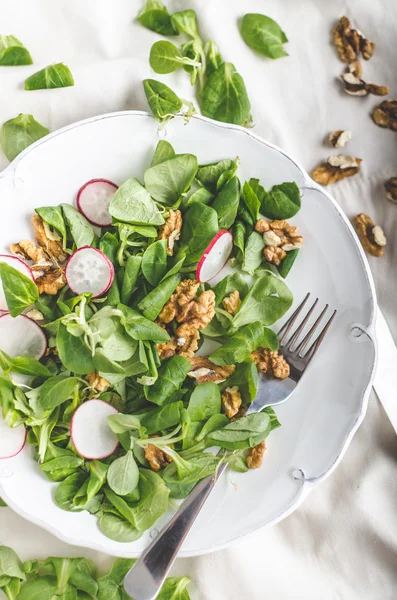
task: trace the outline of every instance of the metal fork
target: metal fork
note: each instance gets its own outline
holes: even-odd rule
[[[221,462],[216,473],[200,481],[185,500],[181,504],[177,511],[143,553],[126,576],[124,586],[127,593],[136,600],[154,600],[175,560],[180,548],[208,497],[227,466],[227,462]],[[302,333],[318,303],[318,297],[313,303],[296,329],[292,333],[292,329],[301,314],[310,296],[309,292],[302,302],[278,333],[280,344],[279,351],[290,365],[290,376],[285,379],[272,379],[261,376],[256,397],[246,414],[260,412],[263,408],[283,403],[290,397],[317,351],[327,332],[336,314],[335,309],[308,349],[307,348],[328,309],[328,303],[304,337],[300,340]]]

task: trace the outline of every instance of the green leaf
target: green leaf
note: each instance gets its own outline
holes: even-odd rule
[[[147,469],[140,469],[140,479],[139,483],[140,499],[132,508],[136,528],[140,531],[144,531],[154,525],[159,517],[162,516],[168,507],[168,503],[169,491],[161,477],[156,473]]]
[[[246,225],[242,221],[238,220],[234,222],[233,233],[233,243],[236,248],[240,251],[242,257],[244,257],[245,251],[245,241]]]
[[[151,166],[158,164],[170,158],[175,157],[175,152],[171,144],[165,140],[159,140],[157,145],[152,159]],[[149,81],[155,81],[153,80],[146,80]]]
[[[117,558],[113,564],[108,574],[103,577],[98,579],[99,582],[102,579],[106,578],[112,581],[118,585],[122,585],[127,574],[132,567],[136,561],[135,559]]]
[[[243,78],[238,74],[232,63],[222,63],[208,78],[205,84],[200,97],[200,103],[202,114],[207,117],[223,122],[245,125],[250,122],[251,118],[250,113],[250,103],[245,86]]]
[[[180,423],[183,406],[182,401],[177,401],[151,410],[141,418],[141,423],[149,436],[155,433],[174,427]]]
[[[227,380],[228,381],[221,384],[221,388],[222,392],[227,387],[237,386],[241,394],[244,404],[250,404],[254,399],[256,395],[258,386],[258,371],[255,364],[251,359],[247,358],[246,360],[236,365],[236,368],[232,374]]]
[[[20,40],[13,36],[0,35],[0,66],[14,66],[29,65],[33,63],[31,56],[27,49],[25,48]]]
[[[232,324],[236,329],[255,321],[259,321],[263,325],[270,325],[274,323],[283,316],[292,305],[293,297],[291,292],[285,283],[279,279],[270,272],[268,272],[257,280],[242,303],[237,313],[233,318]]]
[[[25,575],[23,571],[23,567],[21,562],[19,558],[15,552],[11,548],[4,546],[0,546],[0,577],[5,577],[16,578],[20,580],[25,580]]]
[[[209,419],[212,416],[221,412],[221,397],[218,385],[214,383],[202,383],[194,388],[192,395],[191,395],[187,409],[188,414],[192,421],[200,421]]]
[[[102,341],[102,353],[108,360],[116,362],[125,361],[129,360],[134,354],[137,348],[137,341],[125,335],[123,330],[120,324],[117,331]]]
[[[219,228],[224,229],[229,229],[233,224],[236,218],[240,199],[240,183],[238,177],[234,177],[227,183],[226,183],[217,196],[212,204],[212,208],[218,213],[218,220]]]
[[[210,355],[210,360],[218,365],[230,365],[243,362],[248,358],[251,353],[259,347],[264,347],[269,348],[274,351],[278,349],[278,339],[276,334],[271,330],[261,325],[260,322],[254,322],[244,326],[221,346]]]
[[[246,44],[261,54],[272,59],[276,59],[287,55],[283,47],[288,41],[287,37],[278,24],[271,18],[261,14],[246,14],[242,21],[241,34]]]
[[[141,185],[137,179],[133,178],[123,183],[114,194],[109,205],[109,212],[114,218],[128,223],[143,224],[162,225],[164,220],[159,210],[151,197],[149,192]]]
[[[0,508],[7,507],[7,505],[1,497],[0,500]]]
[[[140,420],[137,416],[128,414],[119,414],[113,415],[108,416],[108,424],[110,428],[113,432],[117,434],[121,434],[135,429],[139,431],[142,429]]]
[[[210,40],[205,43],[204,47],[204,51],[206,59],[206,69],[205,73],[208,78],[214,71],[216,71],[220,67],[223,62],[223,60],[218,48],[217,44],[213,41]]]
[[[216,163],[212,163],[199,166],[196,176],[197,181],[205,188],[213,194],[215,194],[218,190],[219,179],[226,173],[232,173],[232,177],[237,170],[239,162],[237,157],[236,160],[230,159],[224,159]]]
[[[272,429],[269,414],[262,412],[248,415],[231,422],[221,429],[213,431],[207,436],[206,441],[207,446],[219,446],[229,450],[233,450],[247,448],[255,446],[268,436]]]
[[[221,457],[213,455],[209,453],[201,453],[190,457],[188,461],[182,458],[175,453],[173,456],[174,461],[165,468],[163,472],[163,478],[166,483],[187,485],[196,483],[202,479],[215,472],[220,462]]]
[[[45,410],[51,410],[62,404],[64,402],[72,397],[76,386],[80,384],[80,379],[76,377],[65,377],[63,374],[58,376],[49,378],[45,383],[40,386],[39,391],[39,397],[38,401],[40,406]]]
[[[211,416],[206,422],[199,433],[196,436],[196,441],[199,442],[203,440],[213,431],[219,429],[223,427],[229,423],[229,419],[223,414],[219,413]]]
[[[139,15],[137,19],[142,25],[151,30],[163,35],[168,36],[178,35],[178,31],[173,24],[170,16],[166,8],[161,0],[147,0],[144,8]]]
[[[16,117],[4,123],[0,131],[0,145],[7,159],[11,161],[26,148],[34,142],[48,134],[49,130],[34,119],[33,115],[21,113]]]
[[[219,305],[225,297],[230,295],[233,291],[237,290],[242,301],[248,293],[249,289],[248,284],[242,275],[239,272],[235,271],[228,275],[216,285],[213,289],[215,296],[215,300],[217,305]]]
[[[157,600],[190,600],[190,596],[187,587],[191,580],[187,577],[183,576],[178,578],[174,577],[167,578],[160,591],[158,597],[157,595]]]
[[[249,182],[245,182],[243,188],[242,194],[242,198],[254,222],[258,220],[259,211],[261,206],[261,204],[255,192],[251,186]]]
[[[167,270],[167,240],[158,240],[147,247],[142,258],[142,273],[147,280],[152,286],[156,286],[164,276]]]
[[[168,86],[163,83],[153,79],[145,79],[143,83],[145,93],[150,109],[157,121],[162,122],[167,121],[180,111],[182,107],[182,101]]]
[[[83,507],[87,505],[101,489],[105,483],[109,466],[97,460],[93,460],[89,462],[89,470],[90,474],[89,477],[74,497],[73,501],[76,507]]]
[[[167,302],[181,280],[181,277],[178,273],[165,279],[144,298],[138,305],[138,307],[145,317],[153,322],[157,318],[165,304]]]
[[[117,253],[119,242],[115,235],[107,231],[101,238],[99,244],[99,248],[109,259],[115,265],[117,258]]]
[[[219,230],[218,221],[218,213],[212,208],[202,204],[194,203],[189,207],[184,216],[181,240],[180,239],[181,248],[186,254],[185,264],[190,264],[199,261],[207,247]]]
[[[300,209],[301,205],[300,190],[296,183],[292,182],[287,182],[282,184],[273,186],[269,193],[264,196],[261,206],[261,211],[268,219],[287,219],[293,217]]]
[[[50,226],[54,228],[62,235],[64,248],[66,245],[66,238],[67,236],[65,224],[62,213],[62,210],[60,206],[44,206],[46,207],[36,208],[35,211],[42,219],[46,223]]]
[[[196,14],[193,10],[189,9],[178,12],[172,14],[171,18],[174,25],[179,32],[183,33],[193,38],[199,38],[199,34],[198,30]]]
[[[123,312],[125,319],[122,323],[128,335],[136,340],[149,341],[153,341],[159,343],[169,341],[169,334],[161,327],[155,323],[141,315],[139,312],[120,303],[117,308]]]
[[[84,341],[83,337],[77,337],[71,334],[65,325],[60,322],[56,339],[56,344],[59,356],[65,368],[77,374],[87,374],[95,370],[91,353]]]
[[[69,593],[65,592],[61,597],[57,592],[58,587],[56,582],[53,578],[45,577],[41,577],[29,581],[23,585],[21,591],[18,596],[18,600],[76,600],[76,594],[75,589],[73,594],[70,594],[71,586],[67,586]]]
[[[299,252],[299,247],[288,252],[287,253],[286,257],[284,259],[277,268],[281,276],[285,279],[289,273],[297,257]]]
[[[72,86],[74,86],[74,81],[73,76],[69,68],[62,63],[50,65],[39,71],[27,78],[25,82],[25,90],[51,89],[56,88],[62,88]]]
[[[200,187],[191,194],[188,198],[185,204],[186,208],[190,206],[195,203],[208,205],[213,198],[213,194],[203,187]]]
[[[185,358],[177,355],[163,361],[158,371],[158,380],[151,386],[145,386],[144,390],[146,399],[160,406],[161,406],[167,403],[172,398],[173,394],[179,390],[186,378],[187,374],[191,369],[191,363]]]
[[[16,269],[4,262],[0,262],[0,275],[3,291],[9,312],[12,317],[16,317],[37,300],[39,296],[38,289],[35,283],[28,277]]]
[[[0,350],[0,365],[3,370],[9,369],[13,372],[32,376],[45,377],[49,377],[52,375],[45,365],[41,364],[37,359],[30,357],[24,356],[13,358],[9,357],[6,353]]]
[[[73,502],[74,498],[87,478],[87,474],[80,470],[69,476],[56,487],[54,493],[54,500],[56,505],[60,508],[66,511],[77,511],[82,509],[76,508]]]
[[[261,265],[263,258],[263,250],[265,246],[263,238],[258,232],[252,231],[249,235],[245,246],[244,255],[242,266],[242,270],[250,274],[254,274],[255,270]]]
[[[140,256],[132,255],[128,257],[125,267],[123,279],[121,289],[121,293],[120,297],[123,304],[128,305],[131,299],[132,294],[137,282],[138,277],[142,262],[142,257]]]
[[[65,203],[61,205],[64,217],[69,228],[72,237],[78,249],[84,246],[91,246],[96,236],[93,227],[83,215],[72,206]]]
[[[187,57],[183,57],[177,47],[172,43],[168,41],[159,41],[154,43],[151,49],[149,59],[150,65],[155,72],[159,74],[167,74],[175,71],[184,65],[195,66],[199,67],[202,64]]]
[[[147,191],[155,200],[169,206],[174,205],[186,191],[188,191],[195,176],[198,168],[198,164],[196,156],[189,154],[181,154],[163,161],[149,168],[144,175],[145,186]]]
[[[123,496],[132,492],[138,484],[139,476],[139,471],[131,450],[129,450],[125,455],[112,462],[107,473],[107,480],[110,487],[116,494]]]
[[[143,534],[121,517],[117,516],[117,515],[105,513],[99,520],[99,527],[102,533],[108,538],[118,542],[127,543],[135,541]],[[118,586],[114,583],[108,582],[102,582],[98,580],[99,589],[98,600],[119,600]],[[117,592],[117,596],[110,595],[111,590],[113,594]]]

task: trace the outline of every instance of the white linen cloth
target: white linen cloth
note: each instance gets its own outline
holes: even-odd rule
[[[390,0],[229,0],[165,0],[170,12],[187,8],[196,9],[203,38],[216,40],[225,59],[233,62],[245,79],[252,105],[256,133],[289,151],[309,171],[334,151],[324,145],[324,136],[333,129],[349,129],[354,135],[345,152],[363,158],[361,175],[328,188],[350,217],[364,211],[384,228],[388,241],[384,258],[370,260],[376,282],[380,305],[396,340],[397,256],[396,230],[397,207],[384,198],[383,181],[397,174],[396,133],[375,127],[369,115],[379,98],[351,98],[343,92],[337,76],[344,70],[331,43],[330,30],[336,20],[345,13],[378,45],[373,60],[364,64],[366,81],[390,86],[390,98],[397,97],[396,43],[397,37],[397,2]],[[324,483],[317,487],[296,512],[273,528],[261,530],[225,550],[199,558],[178,560],[173,573],[190,575],[192,600],[319,600],[394,600],[397,596],[397,438],[376,396],[372,391],[367,417],[355,436],[340,466]],[[152,75],[148,61],[150,46],[161,37],[133,22],[145,0],[34,0],[0,0],[0,34],[12,34],[20,38],[33,55],[34,66],[0,68],[0,124],[22,112],[33,114],[39,122],[53,130],[91,115],[126,109],[147,109],[141,80]],[[0,543],[14,547],[24,559],[52,555],[88,555],[103,567],[111,562],[105,555],[70,547],[17,516],[9,509],[0,509]],[[258,56],[242,42],[237,22],[246,12],[259,12],[273,17],[289,35],[288,57],[273,61]],[[58,90],[25,92],[22,85],[27,76],[48,64],[62,61],[70,67],[75,78],[76,87]],[[182,71],[170,76],[154,76],[171,86],[183,98],[194,100],[187,74]],[[383,378],[379,388],[391,407],[397,390]],[[6,157],[0,154],[0,169],[7,165]]]

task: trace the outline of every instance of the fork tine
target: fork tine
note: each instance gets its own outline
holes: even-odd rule
[[[294,344],[297,340],[309,319],[318,302],[318,298],[316,298],[316,299],[300,324],[287,343],[288,347],[288,349],[290,352]]]
[[[327,303],[325,307],[323,310],[312,326],[309,331],[300,343],[296,349],[298,356],[302,357],[302,353],[304,349],[307,345],[315,332],[318,326],[322,320],[324,315],[328,309],[329,305]]]
[[[305,305],[307,301],[310,296],[310,291],[305,297],[302,302],[291,316],[284,324],[278,332],[279,342],[281,346],[285,337],[288,333],[299,315],[302,309]]]
[[[334,310],[334,311],[326,324],[322,330],[319,334],[317,338],[313,343],[304,357],[309,360],[308,361],[309,363],[317,351],[325,336],[334,318],[337,313],[337,310]]]

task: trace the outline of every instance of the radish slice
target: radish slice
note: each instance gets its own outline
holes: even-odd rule
[[[12,458],[20,453],[25,446],[26,438],[26,428],[22,425],[12,428],[8,427],[3,420],[1,408],[0,410],[0,459]]]
[[[112,218],[108,210],[111,199],[118,187],[117,185],[110,181],[105,179],[92,179],[83,185],[80,189],[77,196],[77,206],[79,211],[86,217],[88,221],[95,225],[102,227],[107,227],[112,225]]]
[[[47,348],[47,340],[45,334],[41,328],[35,321],[24,315],[20,315],[15,318],[11,317],[8,312],[0,315],[0,349],[12,357],[27,356],[38,359],[42,358]]]
[[[196,279],[200,282],[207,282],[218,274],[222,269],[231,253],[233,246],[233,238],[230,232],[226,230],[220,230],[208,246],[198,264],[196,271]]]
[[[65,271],[67,282],[71,290],[77,295],[83,293],[92,293],[94,298],[101,296],[107,292],[113,282],[114,276],[114,268],[112,263],[102,251],[88,246],[84,246],[73,253],[69,259],[66,266]]]
[[[111,455],[117,448],[119,443],[117,437],[111,430],[107,421],[108,416],[116,414],[119,411],[109,404],[99,399],[93,399],[84,403],[75,411],[71,421],[71,437],[76,450],[80,455],[87,459],[102,459]]]
[[[17,257],[9,255],[0,254],[0,262],[4,262],[10,266],[16,269],[34,281],[34,278],[31,270],[22,260]],[[0,278],[0,311],[8,311],[8,308],[5,297],[2,284]]]

